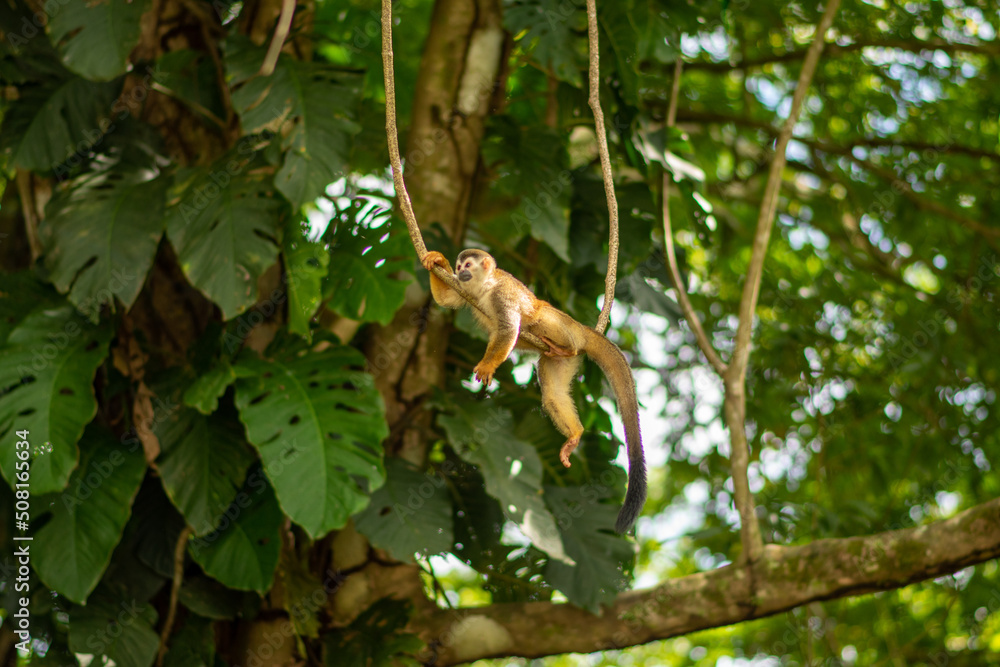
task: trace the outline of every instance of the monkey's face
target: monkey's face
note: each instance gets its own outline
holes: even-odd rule
[[[459,281],[472,291],[478,291],[484,279],[492,268],[492,263],[489,255],[480,251],[476,252],[465,251],[460,254],[455,267],[456,275]]]

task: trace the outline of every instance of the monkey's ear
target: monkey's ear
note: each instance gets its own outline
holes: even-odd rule
[[[488,257],[484,257],[482,261],[482,266],[484,270],[488,272],[494,268],[492,260]]]

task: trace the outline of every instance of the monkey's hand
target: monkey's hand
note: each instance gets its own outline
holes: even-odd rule
[[[481,360],[473,369],[477,380],[481,382],[486,386],[490,385],[497,367],[494,365],[490,365]]]
[[[452,270],[450,264],[443,254],[437,251],[428,251],[422,259],[422,266],[429,271],[435,266],[440,266],[452,274]]]

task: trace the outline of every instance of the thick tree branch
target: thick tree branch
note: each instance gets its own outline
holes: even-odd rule
[[[619,243],[619,218],[603,113],[600,105],[599,46],[596,0],[587,0],[589,56],[589,104],[594,114],[596,134],[609,215],[609,242],[608,265],[606,276],[605,299],[595,329],[602,334],[608,325],[615,291]]]
[[[745,431],[745,376],[749,357],[753,319],[759,294],[764,262],[775,215],[785,161],[785,152],[825,43],[825,38],[841,0],[829,0],[803,64],[793,97],[790,112],[778,136],[761,206],[749,264],[739,309],[739,323],[736,335],[734,351],[724,378],[726,390],[724,414],[730,433],[731,452],[730,456],[735,500],[741,519],[741,534],[745,560],[752,563],[761,556],[762,542],[747,478],[749,451]]]
[[[654,588],[623,593],[600,617],[568,604],[544,602],[497,604],[475,609],[441,610],[414,618],[410,627],[434,648],[438,667],[497,656],[537,657],[572,652],[586,653],[600,650],[619,649],[771,615],[813,602],[899,588],[914,582],[938,577],[1000,556],[1000,499],[994,499],[947,519],[922,526],[861,537],[825,539],[798,546],[767,545],[764,557],[748,570],[736,564],[668,581]]]
[[[678,296],[678,301],[700,348],[713,368],[721,376],[726,372],[726,366],[712,345],[690,301],[678,267],[674,246],[669,206],[670,188],[670,174],[664,170],[662,185],[662,213],[664,232],[665,253],[670,276]],[[675,124],[683,62],[679,57],[675,64],[674,76],[666,122],[667,128],[672,128]]]

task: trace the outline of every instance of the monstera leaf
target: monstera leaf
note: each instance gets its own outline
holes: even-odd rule
[[[69,69],[88,79],[97,80],[107,80],[125,73],[129,54],[138,42],[140,35],[140,18],[150,4],[150,0],[103,0],[99,2],[77,2],[59,3],[50,16],[48,28],[51,40],[61,53],[63,61]]]
[[[404,234],[391,235],[385,227],[370,229],[359,228],[355,234],[345,227],[337,230],[331,255],[331,266],[323,291],[329,308],[342,316],[362,321],[373,321],[388,325],[405,298],[405,291],[411,280],[400,277],[400,272],[412,272],[414,252],[408,236]]]
[[[354,518],[359,531],[370,539],[374,546],[387,550],[398,560],[410,562],[417,553],[425,557],[445,552],[451,549],[453,542],[452,515],[453,510],[446,480],[433,471],[423,474],[401,458],[393,457],[387,461],[387,482],[373,494],[370,506]]]
[[[246,132],[256,132],[265,129],[276,130],[287,121],[291,130],[282,135],[281,148],[285,153],[283,163],[275,178],[275,186],[297,208],[323,194],[326,186],[338,178],[345,169],[351,146],[351,137],[361,130],[355,119],[363,76],[338,70],[326,65],[300,61],[281,55],[271,76],[256,76],[266,51],[256,47],[245,37],[227,39],[225,52],[227,72],[234,84],[239,84],[232,94],[232,99]]]
[[[192,284],[221,307],[225,319],[232,319],[254,303],[257,297],[257,281],[261,274],[277,260],[279,249],[277,241],[282,203],[270,193],[267,178],[254,170],[253,157],[235,157],[231,155],[206,168],[191,169],[179,175],[167,210],[167,233],[186,275]]]
[[[22,88],[18,99],[4,112],[3,131],[0,135],[0,150],[10,155],[9,165],[29,170],[48,171],[77,152],[87,151],[102,138],[102,123],[105,127],[110,123],[107,119],[115,99],[121,88],[120,81],[97,83],[73,76],[61,69],[41,85]]]
[[[236,363],[236,403],[252,444],[257,448],[283,510],[314,538],[344,526],[350,516],[363,509],[369,503],[369,493],[384,482],[384,470],[381,460],[381,443],[388,433],[382,400],[375,388],[372,376],[364,372],[364,356],[351,348],[333,345],[320,352],[309,352],[302,343],[281,340],[271,346],[276,349],[272,358],[260,359],[245,356]]]
[[[68,191],[50,202],[47,217],[39,232],[45,246],[45,263],[51,274],[51,281],[83,312],[96,322],[102,304],[116,296],[128,308],[134,303],[153,261],[163,230],[163,210],[167,183],[153,168],[122,164],[85,175],[76,180]]]
[[[288,327],[290,331],[311,340],[310,321],[322,300],[322,282],[327,273],[330,258],[330,254],[322,243],[313,242],[305,238],[296,229],[287,233],[283,250],[288,286]]]
[[[79,468],[71,476],[69,486],[52,504],[52,517],[37,533],[34,544],[37,550],[33,565],[42,581],[49,587],[75,602],[82,604],[97,585],[109,562],[131,512],[132,502],[144,477],[146,464],[141,448],[125,446],[108,431],[91,426],[80,441],[81,460]]]
[[[565,549],[553,515],[545,505],[541,491],[542,463],[535,448],[515,437],[513,419],[508,409],[488,408],[479,402],[453,402],[446,408],[452,413],[439,415],[438,421],[448,434],[449,442],[455,447],[462,458],[476,466],[484,477],[487,492],[498,500],[509,518],[515,521],[536,547],[556,559],[572,565],[573,561]]]
[[[94,325],[82,318],[70,304],[52,305],[42,300],[12,329],[0,351],[0,440],[11,443],[15,431],[29,431],[27,439],[32,444],[31,493],[38,494],[62,491],[78,459],[77,442],[85,427],[96,414],[97,405],[92,386],[96,369],[105,358],[112,330],[108,323]],[[0,469],[9,482],[13,481],[15,449],[7,446],[0,448]]]

